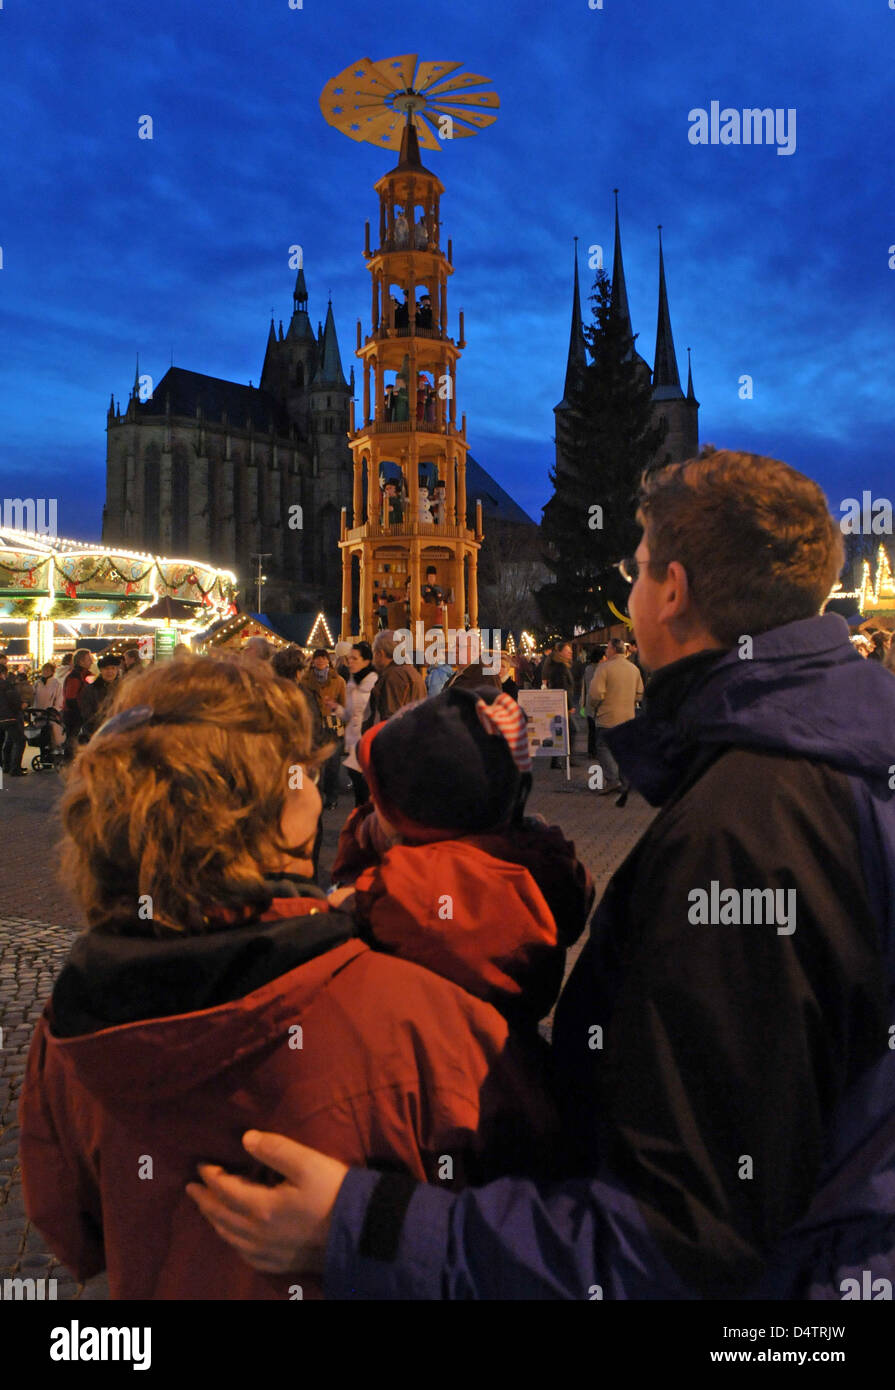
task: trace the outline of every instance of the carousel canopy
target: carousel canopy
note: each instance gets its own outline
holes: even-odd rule
[[[97,622],[110,621],[165,622],[165,613],[151,614],[150,610],[165,598],[177,602],[184,616],[175,620],[182,626],[199,629],[235,611],[236,575],[201,561],[167,558],[0,526],[0,618],[24,621],[39,619]]]

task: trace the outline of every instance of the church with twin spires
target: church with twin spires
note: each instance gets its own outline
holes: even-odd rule
[[[636,350],[630,313],[622,253],[617,194],[616,190],[615,222],[611,296],[611,302],[625,329],[629,344],[628,353],[652,388],[653,424],[667,423],[668,431],[656,462],[679,462],[696,456],[699,452],[698,431],[699,404],[695,396],[688,349],[688,382],[686,394],[682,389],[674,344],[668,298],[661,233],[659,228],[659,272],[657,328],[653,370]],[[571,409],[570,400],[578,376],[588,367],[588,356],[583,333],[577,255],[576,249],[571,329],[563,398],[554,409],[556,420],[556,459],[558,471],[562,471],[562,416]]]

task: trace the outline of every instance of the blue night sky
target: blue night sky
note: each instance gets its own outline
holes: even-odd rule
[[[125,405],[139,350],[141,369],[158,381],[170,363],[234,380],[259,381],[271,309],[288,324],[294,275],[287,263],[289,244],[303,245],[312,321],[324,318],[330,289],[347,375],[359,316],[368,324],[370,293],[363,255],[363,220],[377,218],[373,184],[396,156],[349,140],[325,123],[317,101],[326,81],[361,56],[455,60],[491,79],[501,99],[500,119],[483,133],[423,157],[444,183],[443,238],[453,237],[452,332],[463,307],[468,343],[457,380],[474,456],[537,518],[549,492],[554,406],[561,397],[571,309],[572,236],[581,237],[584,293],[591,292],[585,249],[599,243],[611,263],[613,186],[620,186],[625,269],[638,348],[652,364],[657,310],[657,222],[662,224],[677,359],[686,384],[686,346],[691,344],[702,440],[782,457],[820,480],[836,513],[845,496],[892,495],[893,301],[895,297],[892,85],[895,15],[886,0],[768,0],[757,6],[713,0],[605,0],[601,11],[582,0],[455,0],[448,6],[375,6],[356,0],[306,0],[299,11],[283,0],[158,0],[153,4],[5,0],[0,15],[3,127],[0,143],[0,279],[5,347],[0,364],[0,496],[57,497],[59,534],[98,539],[105,484],[105,413],[112,390]],[[791,156],[766,146],[690,144],[688,114],[715,101],[726,107],[796,108],[797,147]],[[154,140],[138,140],[138,117],[153,116]],[[743,374],[753,377],[754,399],[738,397]]]

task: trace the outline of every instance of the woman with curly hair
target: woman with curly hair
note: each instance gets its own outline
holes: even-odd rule
[[[315,887],[311,859],[321,805],[314,777],[327,748],[313,752],[307,703],[298,687],[262,664],[193,658],[156,667],[121,684],[106,722],[76,757],[63,800],[64,870],[76,890],[88,923],[59,976],[32,1043],[21,1110],[21,1156],[27,1212],[56,1254],[82,1281],[107,1268],[113,1299],[283,1299],[318,1296],[320,1284],[250,1269],[203,1218],[185,1188],[207,1160],[269,1183],[271,1173],[248,1160],[240,1139],[247,1128],[262,1126],[339,1155],[345,1163],[383,1167],[452,1189],[507,1169],[554,1138],[553,1116],[532,1050],[514,1038],[494,1006],[414,963],[371,949],[357,934],[354,919]]]

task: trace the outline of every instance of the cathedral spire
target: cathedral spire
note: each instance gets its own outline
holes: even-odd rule
[[[688,363],[688,378],[687,401],[696,401],[693,384],[691,357],[691,350],[689,346],[687,347]]]
[[[563,398],[557,409],[569,409],[570,398],[587,365],[586,347],[583,332],[580,299],[578,260],[578,237],[575,237],[573,292],[573,298],[569,346]]]
[[[667,293],[661,232],[661,223],[659,227],[659,298],[653,380],[654,398],[665,400],[683,398],[673,339]]]
[[[313,340],[314,335],[307,309],[308,301],[308,293],[303,264],[298,271],[293,296],[293,314],[286,335],[286,339],[298,339],[305,338]]]
[[[344,377],[338,344],[331,299],[329,299],[325,326],[323,333],[318,371],[314,379],[314,386],[326,384],[345,390],[349,389]]]
[[[303,265],[298,270],[293,297],[294,305],[294,311],[303,310],[307,312],[308,294]]]
[[[611,296],[611,302],[614,313],[620,318],[630,340],[633,344],[634,337],[629,308],[622,255],[618,203],[618,188],[614,190],[615,200],[615,226]]]
[[[277,339],[275,329],[273,315],[270,321],[269,332],[266,347],[264,361],[262,369],[262,380],[263,380],[276,355],[277,345]]]

